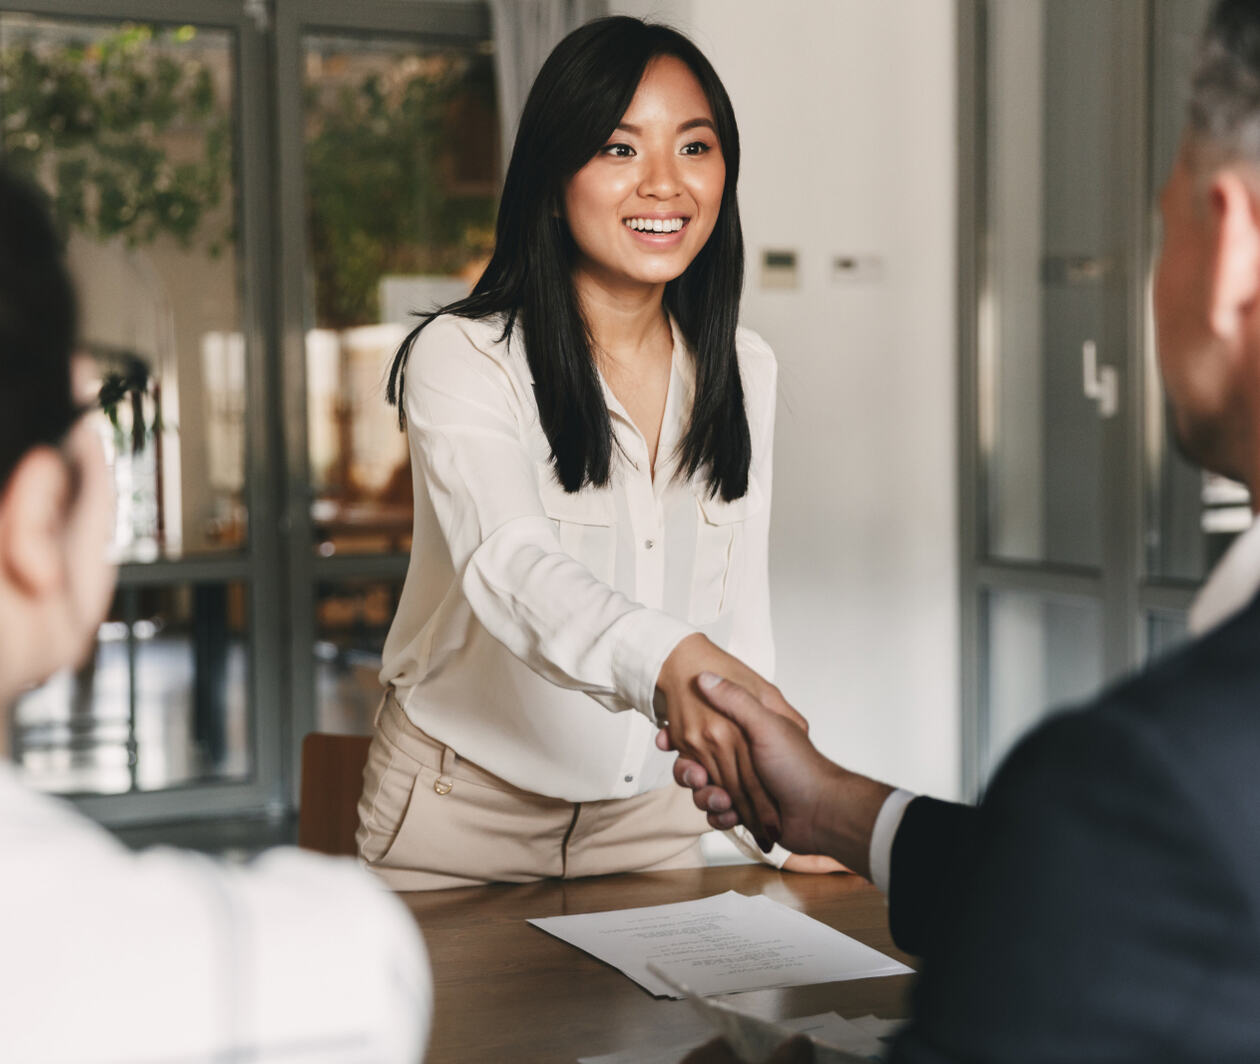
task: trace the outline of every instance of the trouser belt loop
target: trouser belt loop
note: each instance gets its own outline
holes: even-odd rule
[[[389,700],[393,694],[393,688],[387,686],[379,702],[374,714],[372,724],[374,729],[378,728],[382,714]]]
[[[449,745],[443,744],[440,766],[440,773],[434,783],[434,790],[439,795],[444,795],[450,793],[454,782],[452,774],[456,758],[455,752]]]

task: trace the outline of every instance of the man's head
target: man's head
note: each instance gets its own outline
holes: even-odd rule
[[[113,492],[97,434],[79,415],[85,395],[76,398],[72,357],[76,332],[74,294],[42,196],[25,183],[0,170],[0,708],[24,686],[78,660],[104,614],[112,591],[113,571],[106,555],[112,524]]]
[[[1178,438],[1189,455],[1206,467],[1244,481],[1260,499],[1260,7],[1251,0],[1222,0],[1209,19],[1193,84],[1188,124],[1181,150],[1161,197],[1165,234],[1155,284],[1155,307],[1161,368]]]

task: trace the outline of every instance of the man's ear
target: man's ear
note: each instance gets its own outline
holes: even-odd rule
[[[64,550],[62,542],[70,487],[70,476],[64,459],[51,447],[38,447],[27,453],[15,468],[0,500],[0,574],[21,593],[37,597],[59,588],[64,579]]]
[[[1211,263],[1209,301],[1209,323],[1214,334],[1229,342],[1238,338],[1250,314],[1260,302],[1260,211],[1252,187],[1241,175],[1231,169],[1223,169],[1213,177],[1209,193],[1214,225],[1214,243]]]

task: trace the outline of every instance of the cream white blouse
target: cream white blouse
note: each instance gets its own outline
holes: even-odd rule
[[[671,782],[672,755],[656,750],[653,699],[659,669],[680,639],[698,630],[769,679],[775,667],[768,598],[767,559],[776,362],[768,346],[752,331],[739,330],[737,348],[753,449],[748,493],[733,503],[711,498],[702,479],[677,476],[679,445],[688,422],[694,391],[693,361],[676,326],[670,379],[654,477],[644,439],[606,384],[603,390],[616,438],[610,485],[567,494],[552,473],[520,332],[500,343],[501,320],[469,321],[447,314],[422,331],[407,362],[404,394],[415,496],[415,529],[410,564],[399,607],[384,647],[382,675],[413,724],[457,753],[520,788],[574,802],[631,796]]]

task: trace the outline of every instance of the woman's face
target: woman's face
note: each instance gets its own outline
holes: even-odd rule
[[[691,69],[675,56],[660,56],[649,63],[628,109],[604,147],[569,181],[564,198],[564,213],[578,252],[575,281],[592,281],[607,289],[660,286],[682,274],[708,240],[720,211],[726,168],[707,97]]]

